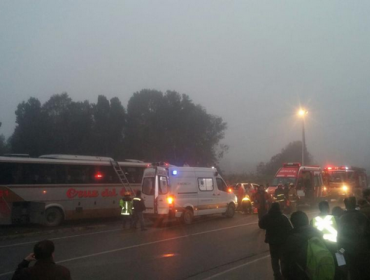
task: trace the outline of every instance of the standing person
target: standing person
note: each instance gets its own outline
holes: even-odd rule
[[[370,266],[369,241],[369,221],[365,215],[356,209],[356,197],[349,197],[344,200],[345,206],[347,210],[340,219],[338,235],[338,247],[345,249],[344,254],[347,264],[350,279],[362,280],[363,279],[370,279]]]
[[[335,206],[332,210],[332,214],[335,218],[336,217],[338,224],[340,223],[340,218],[343,214],[345,211],[339,206]]]
[[[124,196],[120,201],[121,213],[123,220],[123,228],[126,229],[126,225],[128,222],[130,228],[132,220],[133,208],[133,202],[130,196],[130,192],[126,192],[125,191]]]
[[[35,244],[33,251],[33,253],[29,254],[18,266],[11,280],[23,280],[30,279],[47,280],[51,279],[66,280],[70,280],[71,278],[70,271],[66,267],[59,265],[55,264],[54,259],[53,259],[55,247],[53,242],[49,240],[44,240]],[[31,262],[36,261],[33,267],[28,267]]]
[[[297,209],[297,205],[299,198],[297,192],[293,183],[290,183],[289,188],[288,196],[289,206],[289,212],[295,212]]]
[[[363,199],[361,205],[359,202],[360,210],[361,212],[366,215],[369,220],[370,218],[370,189],[365,189],[363,192]]]
[[[284,186],[280,183],[279,183],[277,188],[274,193],[275,201],[279,203],[282,210],[284,210],[285,198],[285,193],[283,187]]]
[[[255,207],[257,208],[258,214],[258,218],[261,219],[266,213],[269,206],[269,196],[264,189],[263,185],[260,185],[257,192],[255,193],[254,197],[253,201],[254,200]]]
[[[283,257],[285,264],[283,271],[283,276],[288,280],[307,280],[308,276],[306,272],[307,260],[307,254],[308,240],[314,237],[322,238],[322,234],[313,227],[309,225],[309,221],[308,216],[303,211],[297,211],[292,214],[290,220],[293,226],[293,230],[289,234],[286,241],[284,248]]]
[[[305,199],[310,206],[312,206],[313,200],[314,195],[313,190],[311,179],[311,175],[310,172],[303,172],[302,175],[304,187],[305,197]]]
[[[324,240],[328,248],[333,254],[337,252],[337,246],[338,226],[337,219],[334,215],[330,215],[330,211],[329,202],[325,201],[321,201],[319,204],[319,208],[320,212],[319,215],[312,219],[310,223],[313,227],[322,232]]]
[[[240,183],[237,190],[238,207],[239,211],[242,207],[241,207],[242,205],[242,201],[245,195],[245,190],[243,184]]]
[[[292,227],[288,219],[281,211],[279,203],[272,203],[271,207],[268,213],[262,217],[259,221],[259,227],[266,230],[265,243],[269,244],[270,253],[271,257],[271,263],[274,275],[274,279],[277,280],[283,279],[282,272],[285,268],[284,267],[285,264],[282,258],[282,254],[284,245],[289,232],[292,228]]]
[[[319,204],[319,211],[320,211],[319,215],[313,218],[310,223],[313,227],[320,231],[323,235],[323,238],[326,246],[331,253],[335,260],[335,255],[338,251],[337,237],[338,233],[338,218],[333,215],[330,215],[330,209],[328,201],[321,201]],[[342,279],[341,273],[343,274],[339,268],[337,262],[335,261],[335,279]]]
[[[143,231],[147,230],[145,227],[143,215],[143,211],[147,210],[146,209],[146,207],[144,201],[141,197],[141,192],[139,189],[136,194],[136,196],[133,201],[134,213],[132,226],[134,227],[132,228],[137,228],[137,222],[140,221],[141,230]]]

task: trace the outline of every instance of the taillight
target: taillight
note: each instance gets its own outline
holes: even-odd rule
[[[167,197],[167,200],[168,204],[173,205],[174,201],[174,198],[171,196]]]

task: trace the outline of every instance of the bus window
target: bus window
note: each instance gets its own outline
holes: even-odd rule
[[[143,167],[121,167],[121,168],[125,174],[129,182],[134,184],[136,183],[140,183],[142,179],[143,175],[144,169]]]
[[[11,184],[18,184],[19,182],[18,166],[16,164],[10,163],[0,163],[0,185]]]

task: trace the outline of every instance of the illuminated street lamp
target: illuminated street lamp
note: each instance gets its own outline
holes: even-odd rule
[[[305,142],[305,134],[304,121],[305,117],[308,113],[308,111],[306,109],[302,108],[298,111],[298,116],[302,118],[302,167],[304,164],[304,156],[306,143]]]

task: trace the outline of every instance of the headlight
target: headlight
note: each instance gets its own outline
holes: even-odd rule
[[[342,186],[343,191],[347,191],[348,189],[349,188],[345,185]]]
[[[245,197],[241,200],[244,201],[249,201],[251,200],[247,197]]]

